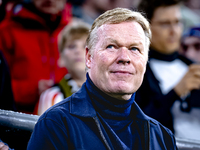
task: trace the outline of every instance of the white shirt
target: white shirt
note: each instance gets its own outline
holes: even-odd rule
[[[178,83],[183,77],[188,70],[188,66],[180,60],[178,59],[169,62],[155,59],[151,59],[150,62],[150,66],[155,76],[159,81],[159,85],[163,94],[166,94],[175,87]],[[175,136],[177,137],[189,139],[195,139],[200,140],[200,109],[198,108],[192,108],[190,112],[184,112],[180,110],[180,101],[175,101],[175,102],[172,107],[171,111],[174,119],[174,124]]]

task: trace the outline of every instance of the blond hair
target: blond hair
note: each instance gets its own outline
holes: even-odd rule
[[[139,23],[143,29],[145,34],[145,46],[147,51],[148,51],[150,43],[151,36],[151,32],[149,23],[145,17],[139,12],[133,11],[129,9],[125,8],[114,8],[116,9],[109,10],[104,13],[97,18],[95,20],[90,30],[89,35],[86,41],[86,44],[89,50],[94,48],[92,47],[95,46],[97,41],[98,41],[97,30],[99,27],[105,24],[116,24],[120,23],[125,22],[135,21]]]
[[[86,23],[81,20],[77,19],[74,19],[73,21],[64,28],[60,34],[60,38],[58,43],[58,47],[61,54],[64,49],[66,44],[69,40],[74,40],[82,38],[84,36],[88,36],[90,27],[90,25]]]

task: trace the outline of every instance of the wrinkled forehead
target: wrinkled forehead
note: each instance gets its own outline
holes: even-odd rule
[[[108,36],[111,37],[116,37],[122,40],[124,39],[126,40],[130,40],[125,38],[128,38],[126,37],[132,38],[138,40],[145,40],[145,35],[144,31],[142,27],[138,22],[134,21],[128,22],[123,22],[115,24],[104,24],[97,29],[97,35],[102,37],[104,38]]]

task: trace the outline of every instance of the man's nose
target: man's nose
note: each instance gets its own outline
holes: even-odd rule
[[[129,50],[125,47],[121,47],[118,51],[118,57],[117,62],[120,63],[126,64],[130,64],[131,61],[130,54]]]

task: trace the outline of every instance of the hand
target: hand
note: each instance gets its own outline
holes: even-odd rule
[[[54,83],[53,80],[47,80],[43,79],[38,82],[38,86],[39,94],[40,94],[44,91],[51,87],[51,85],[52,87]]]
[[[0,150],[9,150],[9,147],[2,142],[0,142]]]
[[[178,96],[180,97],[185,96],[192,90],[196,89],[200,89],[200,65],[198,64],[193,64],[189,66],[189,70],[188,71],[178,84],[176,85],[174,89]]]

